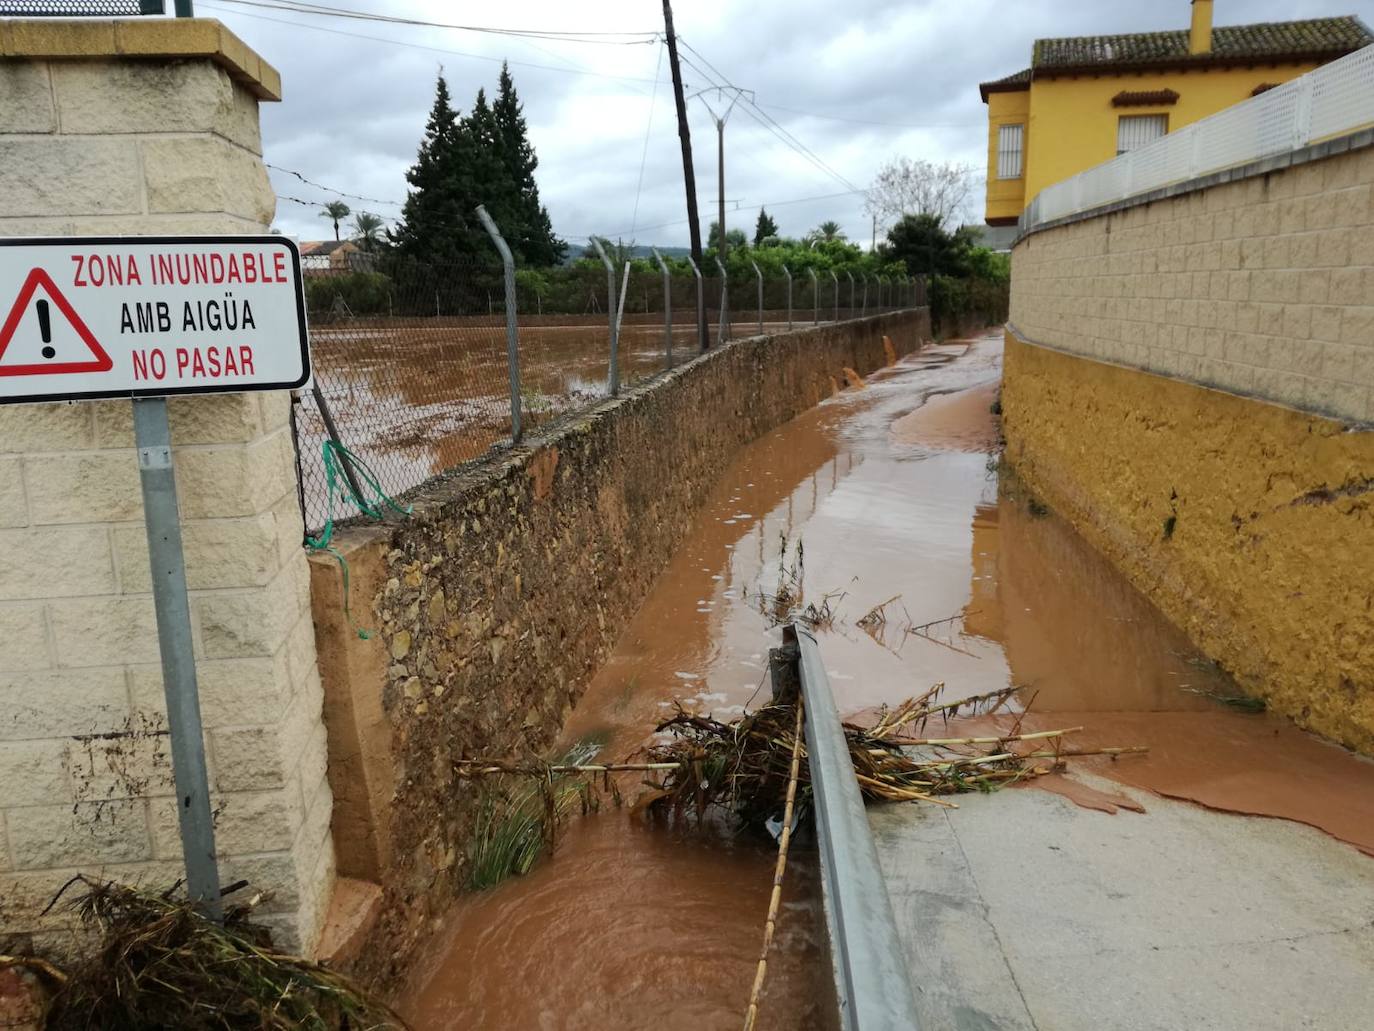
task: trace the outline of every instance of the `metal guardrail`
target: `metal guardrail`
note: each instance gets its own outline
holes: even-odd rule
[[[796,648],[798,673],[805,710],[805,730],[828,927],[841,1026],[846,1031],[916,1031],[919,1026],[906,962],[841,723],[815,637],[806,627],[792,623],[784,629],[784,645]]]
[[[1043,189],[1031,202],[1019,220],[1021,232],[1067,216],[1218,171],[1305,147],[1315,142],[1374,124],[1374,49],[1371,45],[1166,135],[1153,142]]]

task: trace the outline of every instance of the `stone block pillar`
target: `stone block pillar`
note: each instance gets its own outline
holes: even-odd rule
[[[130,402],[103,401],[0,407],[0,953],[32,945],[63,947],[71,917],[39,913],[55,891],[76,872],[164,887],[183,875]],[[170,410],[222,881],[244,878],[276,896],[264,910],[281,946],[309,951],[317,939],[334,879],[326,744],[286,393],[176,397]],[[261,157],[258,104],[281,97],[278,73],[215,21],[141,19],[124,21],[0,21],[0,236],[265,232],[276,203]],[[7,309],[19,284],[0,283],[0,306]]]

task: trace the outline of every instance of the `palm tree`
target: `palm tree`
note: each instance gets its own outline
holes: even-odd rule
[[[830,219],[821,223],[814,232],[816,238],[824,242],[842,241],[847,238],[838,223]]]
[[[332,220],[336,241],[340,240],[340,222],[351,214],[351,209],[341,199],[325,204],[320,216]]]
[[[385,223],[381,217],[372,213],[363,211],[355,214],[353,222],[353,237],[358,243],[361,249],[366,252],[373,251],[381,241]]]

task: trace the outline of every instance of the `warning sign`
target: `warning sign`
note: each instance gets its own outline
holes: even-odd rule
[[[281,237],[0,238],[0,403],[281,389],[302,386],[309,378],[308,342],[299,255],[294,243]]]

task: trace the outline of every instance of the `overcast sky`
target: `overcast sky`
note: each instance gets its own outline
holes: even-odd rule
[[[196,0],[197,14],[222,20],[282,72],[284,102],[262,105],[265,160],[330,188],[314,188],[279,170],[271,173],[278,195],[318,203],[343,192],[395,203],[405,199],[405,171],[414,159],[441,65],[457,106],[466,110],[479,87],[493,91],[502,58],[509,60],[540,162],[537,180],[557,233],[576,244],[591,232],[669,246],[688,242],[681,163],[666,55],[661,44],[609,45],[518,39],[460,30],[389,25],[296,14],[211,0]],[[681,38],[733,84],[753,91],[762,113],[736,109],[726,128],[727,225],[751,231],[760,205],[765,205],[787,235],[800,235],[826,218],[838,221],[849,236],[867,243],[871,229],[859,194],[883,162],[895,155],[969,163],[979,171],[968,217],[980,221],[986,122],[976,84],[1024,68],[1034,38],[1188,27],[1189,0],[1126,4],[1078,0],[678,0],[674,20]],[[661,32],[660,0],[530,0],[477,4],[424,0],[325,0],[330,6],[481,26],[569,31]],[[1368,0],[1217,0],[1216,23],[1226,24],[1357,13]],[[716,135],[707,108],[693,100],[689,112],[703,222],[716,217]],[[280,198],[275,225],[306,240],[332,232],[314,208]],[[766,114],[814,154],[818,163],[791,148],[755,119]],[[350,206],[395,219],[400,206],[343,197]],[[709,85],[701,71],[683,68],[689,92]]]

